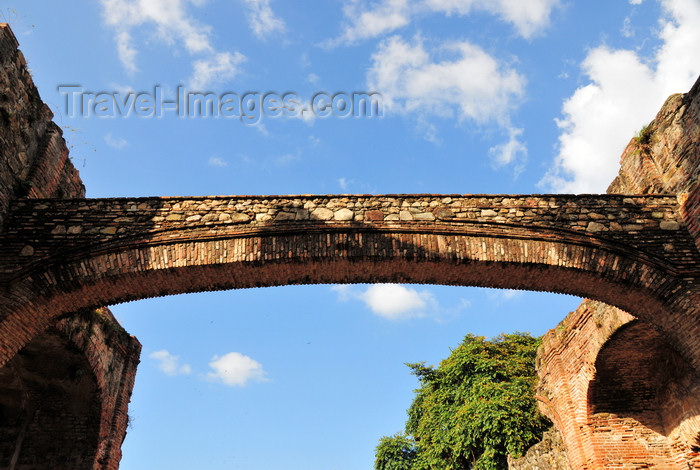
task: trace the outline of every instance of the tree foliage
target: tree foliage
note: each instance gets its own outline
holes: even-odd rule
[[[375,470],[498,470],[507,467],[506,454],[518,457],[530,446],[539,440],[550,423],[538,412],[533,391],[536,379],[535,360],[539,339],[523,333],[501,334],[492,340],[469,334],[459,346],[436,368],[419,363],[407,364],[419,379],[420,387],[409,409],[405,435],[401,434],[381,439],[376,451]]]
[[[404,434],[397,434],[393,436],[381,438],[377,446],[376,451],[375,470],[412,470],[416,455],[416,445],[414,440]]]

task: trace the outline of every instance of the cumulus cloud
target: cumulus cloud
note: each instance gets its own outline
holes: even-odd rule
[[[652,57],[642,57],[635,50],[615,49],[602,45],[590,51],[582,64],[582,70],[589,82],[579,88],[564,103],[562,109],[563,117],[556,122],[562,132],[559,138],[559,150],[553,166],[539,184],[547,190],[572,193],[603,192],[616,175],[619,167],[619,157],[625,146],[636,132],[651,121],[663,102],[670,94],[687,91],[700,73],[700,63],[697,59],[697,46],[700,42],[700,4],[695,0],[662,0],[663,16],[660,20],[659,37],[662,45],[655,50]]]
[[[465,41],[448,43],[428,52],[421,37],[415,37],[411,43],[398,36],[393,36],[382,41],[372,57],[372,65],[367,74],[368,88],[382,93],[384,106],[386,110],[413,116],[426,130],[424,138],[437,142],[436,131],[427,120],[427,116],[450,118],[456,117],[460,121],[469,120],[481,125],[496,124],[508,137],[508,143],[494,148],[492,154],[497,164],[509,163],[526,153],[525,145],[520,141],[521,131],[510,124],[510,114],[517,106],[525,88],[525,78],[512,68],[488,54],[482,48]]]
[[[249,9],[248,16],[248,20],[250,28],[257,37],[261,39],[266,39],[269,34],[274,33],[279,33],[284,32],[286,28],[284,21],[275,15],[270,5],[270,0],[243,0]]]
[[[203,72],[202,78],[195,77],[199,85],[204,84],[204,78],[231,78],[235,73],[235,68],[242,60],[241,53],[217,52],[210,41],[211,28],[196,21],[188,11],[188,5],[199,6],[203,3],[200,0],[101,0],[103,21],[106,25],[114,30],[118,56],[125,69],[132,74],[138,70],[137,61],[138,52],[133,35],[135,28],[146,27],[152,31],[156,39],[172,47],[182,46],[189,55],[204,56],[194,63],[195,73]]]
[[[250,382],[259,382],[267,380],[265,371],[260,363],[247,356],[237,352],[230,352],[220,357],[215,355],[209,365],[214,370],[207,375],[208,379],[221,382],[229,386],[244,386]]]
[[[397,284],[373,284],[363,290],[349,285],[340,285],[331,287],[337,293],[339,301],[347,301],[353,299],[361,300],[374,314],[393,321],[426,316],[430,312],[435,312],[438,307],[438,303],[433,294],[426,290],[420,291]]]
[[[150,354],[148,358],[155,360],[159,369],[167,375],[189,375],[192,371],[190,364],[181,364],[180,361],[179,356],[173,355],[164,349],[162,350],[156,351]]]
[[[522,0],[518,1],[506,0],[383,0],[371,3],[358,0],[349,0],[344,8],[345,23],[340,37],[329,44],[351,43],[364,39],[377,37],[394,31],[410,24],[415,17],[433,13],[442,14],[447,16],[454,15],[466,16],[476,11],[489,13],[512,25],[521,36],[528,38],[543,30],[549,23],[551,11],[559,4],[559,0]]]

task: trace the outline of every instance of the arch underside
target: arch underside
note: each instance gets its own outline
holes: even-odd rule
[[[349,227],[308,227],[252,231],[206,238],[195,231],[164,233],[147,240],[130,238],[69,251],[44,263],[38,263],[11,285],[13,304],[4,307],[11,312],[2,326],[15,328],[20,324],[29,331],[47,325],[51,319],[80,308],[101,306],[145,298],[189,292],[299,284],[361,283],[398,282],[520,289],[570,294],[596,299],[617,306],[678,336],[681,319],[675,312],[693,310],[698,287],[693,279],[671,276],[662,261],[621,244],[584,236],[539,229],[513,235],[503,226],[498,234],[469,233],[447,230],[385,229]],[[698,354],[680,337],[678,347],[689,359]],[[23,346],[19,340],[11,349],[17,350]]]
[[[91,366],[81,350],[74,346],[54,328],[38,335],[9,362],[0,368],[0,468],[50,468],[58,470],[92,469],[97,452],[101,421],[100,416],[102,402]]]
[[[691,465],[691,461],[699,462],[697,453],[700,449],[700,383],[697,371],[679,355],[662,334],[637,320],[633,320],[617,330],[598,352],[595,363],[595,375],[589,384],[587,400],[588,406],[588,421],[593,422],[591,439],[595,447],[599,463],[606,468],[614,466],[617,461],[635,461],[635,455],[645,455],[645,463],[665,468],[675,468],[675,463]],[[622,449],[610,436],[611,428],[617,438],[627,442]]]

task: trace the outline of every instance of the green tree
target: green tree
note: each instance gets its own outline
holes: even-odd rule
[[[414,440],[404,434],[397,434],[390,437],[382,437],[377,446],[375,456],[375,470],[412,470],[416,456],[416,444]]]
[[[523,333],[501,334],[492,340],[469,334],[459,346],[437,368],[426,366],[422,363],[407,364],[421,382],[409,411],[405,434],[382,438],[377,448],[375,470],[499,470],[507,467],[506,456],[518,457],[530,446],[539,440],[550,423],[538,412],[533,392],[536,379],[535,360],[539,339]]]

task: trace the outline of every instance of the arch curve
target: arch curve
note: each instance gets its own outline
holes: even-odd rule
[[[312,196],[216,198],[153,198],[89,200],[38,200],[17,202],[7,231],[9,242],[2,247],[14,269],[4,274],[10,295],[3,298],[5,315],[0,331],[23,331],[25,338],[15,336],[6,351],[15,352],[55,318],[70,311],[150,297],[188,292],[293,284],[407,282],[521,289],[572,294],[599,300],[628,311],[664,329],[689,361],[700,364],[700,348],[678,331],[681,324],[699,326],[692,313],[698,285],[693,272],[698,264],[681,249],[694,243],[675,218],[676,198],[664,196],[473,196],[391,195],[387,196]],[[663,228],[656,213],[669,219]],[[50,221],[37,228],[37,220]]]

